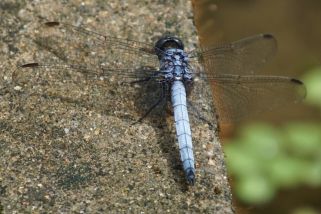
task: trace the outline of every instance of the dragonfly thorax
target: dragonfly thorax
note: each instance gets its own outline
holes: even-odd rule
[[[163,72],[165,80],[168,81],[180,80],[183,81],[191,81],[192,79],[192,75],[190,70],[189,69],[188,61],[188,57],[186,53],[181,49],[174,48],[170,48],[165,50],[160,61],[160,70]]]

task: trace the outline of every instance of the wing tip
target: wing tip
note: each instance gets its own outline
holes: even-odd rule
[[[301,100],[305,99],[307,95],[307,90],[305,85],[303,81],[302,83],[302,81],[297,79],[291,78],[290,81],[296,84],[301,86],[299,90],[299,94],[300,94],[302,98]]]
[[[301,81],[297,79],[291,78],[291,80],[290,81],[295,83],[298,84],[303,85],[305,84]]]
[[[267,39],[275,39],[275,38],[272,34],[266,33],[267,34],[263,34],[262,36]]]

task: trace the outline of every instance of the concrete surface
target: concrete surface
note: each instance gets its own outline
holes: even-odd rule
[[[196,82],[190,100],[203,116],[213,123],[213,127],[191,115],[193,139],[195,150],[197,177],[195,186],[188,186],[183,173],[176,141],[173,120],[169,105],[158,109],[141,123],[132,125],[153,101],[140,96],[146,94],[153,95],[153,89],[146,93],[148,87],[132,87],[124,86],[117,81],[81,81],[77,83],[65,84],[55,76],[29,75],[25,82],[17,82],[13,77],[16,64],[36,61],[40,59],[48,62],[55,57],[53,53],[39,47],[36,43],[35,27],[45,20],[56,20],[77,25],[85,25],[94,30],[110,35],[134,39],[153,44],[163,33],[172,33],[182,38],[189,50],[197,46],[197,39],[190,2],[161,0],[155,1],[79,1],[75,0],[54,2],[50,1],[29,1],[7,0],[0,2],[1,17],[0,22],[0,127],[0,213],[152,213],[232,213],[230,188],[228,183],[222,151],[217,136],[214,114],[209,87],[202,81]],[[14,75],[25,75],[20,73]]]

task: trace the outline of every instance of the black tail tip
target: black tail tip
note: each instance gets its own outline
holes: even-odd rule
[[[195,174],[194,170],[189,170],[186,175],[187,180],[190,185],[194,185],[195,183]]]

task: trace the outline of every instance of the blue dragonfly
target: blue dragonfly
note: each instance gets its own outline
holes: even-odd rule
[[[187,106],[192,105],[187,99],[187,95],[192,92],[192,85],[198,83],[193,80],[200,78],[206,80],[212,88],[214,104],[218,112],[219,121],[223,123],[230,123],[243,117],[260,112],[270,110],[276,107],[300,101],[305,97],[306,90],[302,81],[293,78],[284,76],[275,76],[259,73],[258,69],[274,56],[277,48],[276,38],[269,34],[261,34],[246,38],[229,44],[188,51],[184,50],[184,45],[181,39],[174,36],[164,36],[157,40],[154,45],[136,41],[103,35],[85,28],[60,22],[53,21],[42,24],[37,30],[38,36],[35,40],[37,44],[55,55],[54,59],[44,59],[20,65],[15,73],[17,81],[22,81],[20,77],[30,72],[31,76],[37,72],[41,75],[60,75],[68,71],[81,74],[84,78],[111,81],[116,76],[122,83],[139,84],[144,84],[150,82],[156,82],[160,89],[159,97],[137,121],[140,122],[165,100],[169,100],[172,105],[180,154],[184,172],[188,183],[195,184],[195,160],[193,152],[192,137]],[[62,76],[65,82],[67,76]],[[119,86],[125,86],[128,84],[122,84]]]

